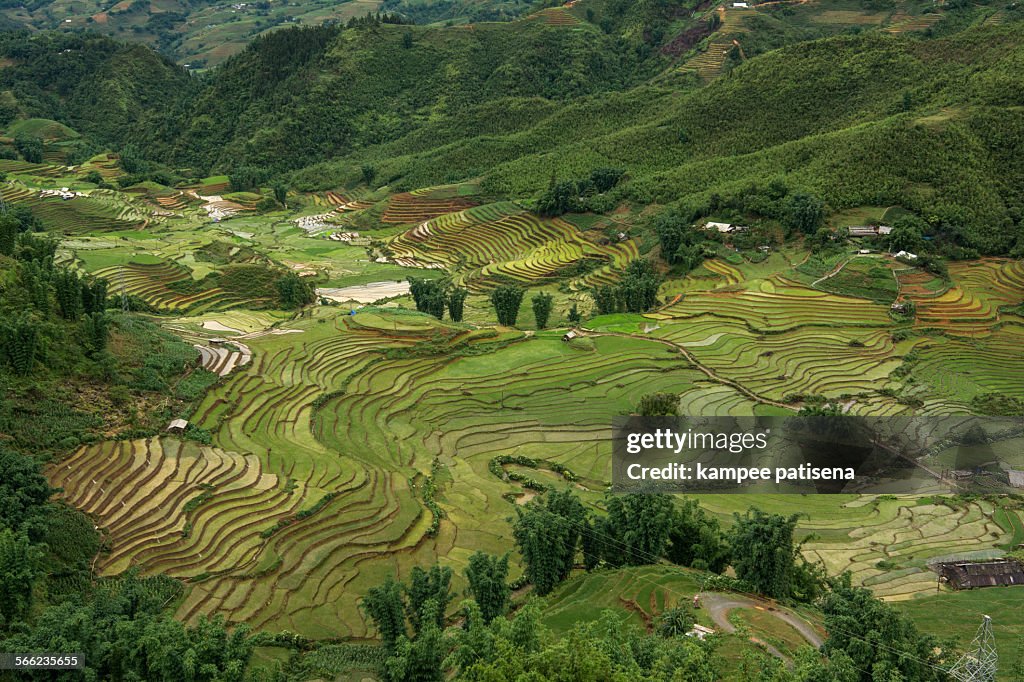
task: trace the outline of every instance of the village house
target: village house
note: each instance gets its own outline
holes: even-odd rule
[[[892,231],[892,227],[884,225],[869,225],[867,226],[851,226],[847,228],[850,237],[868,237],[889,235]]]
[[[745,231],[749,229],[747,226],[738,225],[727,223],[708,221],[702,228],[706,230],[717,230],[719,233],[726,234]]]
[[[933,568],[939,575],[940,579],[956,590],[996,586],[1024,585],[1024,564],[1012,559],[997,559],[999,560],[972,562],[952,562],[936,564]]]
[[[180,435],[184,433],[188,426],[188,422],[183,419],[172,420],[165,430],[168,433],[176,435]]]

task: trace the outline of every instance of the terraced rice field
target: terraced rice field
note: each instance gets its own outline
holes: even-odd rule
[[[84,447],[49,471],[50,480],[67,490],[64,500],[90,514],[110,539],[110,552],[99,556],[96,569],[103,575],[115,575],[134,565],[147,572],[190,578],[247,564],[261,541],[259,531],[269,522],[293,512],[299,501],[275,474],[265,473],[257,456],[236,454],[173,439],[110,442]]]
[[[59,177],[63,172],[63,167],[50,163],[37,164],[18,160],[0,159],[0,172],[12,175],[18,174],[45,177]]]
[[[119,296],[123,292],[131,296],[136,296],[150,306],[161,312],[201,314],[206,311],[223,309],[232,307],[257,306],[265,304],[265,300],[235,296],[218,287],[214,287],[195,293],[185,294],[170,288],[170,284],[191,279],[190,271],[176,263],[162,261],[154,264],[131,263],[99,269],[91,274],[109,281],[110,294]]]
[[[563,7],[549,7],[529,16],[532,19],[542,20],[545,24],[555,26],[573,26],[579,24],[580,20]]]
[[[60,233],[69,235],[107,231],[130,230],[144,225],[154,217],[117,193],[111,191],[95,190],[88,197],[82,196],[67,200],[56,197],[40,197],[38,191],[17,182],[7,182],[2,188],[4,200],[10,204],[27,205],[46,227]]]
[[[408,224],[417,223],[475,206],[476,202],[466,198],[458,196],[447,188],[428,188],[421,190],[393,195],[379,221],[385,224]]]
[[[609,245],[598,245],[586,239],[574,225],[560,218],[541,218],[522,209],[512,202],[499,202],[450,213],[423,222],[390,240],[387,246],[393,258],[423,265],[438,264],[459,270],[462,279],[474,289],[487,288],[500,278],[529,282],[554,277],[562,270],[582,258],[592,258],[604,261],[608,264],[580,281],[577,286],[591,286],[606,281],[613,281],[612,268],[621,267],[637,256],[636,245],[630,241]]]
[[[680,67],[680,71],[689,71],[696,72],[703,81],[707,82],[721,75],[728,53],[737,46],[738,36],[744,32],[744,22],[747,16],[753,15],[757,10],[746,8],[730,8],[720,8],[718,11],[721,22],[719,29],[713,34],[705,50],[693,57]]]
[[[885,28],[885,32],[896,34],[912,31],[918,31],[927,29],[942,20],[943,15],[938,13],[929,13],[914,17],[905,15],[894,17],[893,24]]]
[[[489,335],[448,328],[427,317],[364,312],[348,318],[326,310],[317,317],[288,324],[302,333],[266,335],[245,339],[254,354],[252,367],[232,374],[202,402],[192,420],[213,431],[218,449],[258,456],[262,472],[276,476],[278,486],[260,494],[269,499],[285,489],[290,495],[261,521],[250,526],[241,504],[221,508],[220,521],[246,527],[246,533],[232,533],[238,547],[194,522],[193,538],[207,550],[183,563],[194,582],[179,614],[189,618],[220,611],[232,619],[319,636],[368,635],[356,609],[356,598],[390,569],[402,574],[441,555],[458,565],[478,548],[500,551],[505,531],[487,519],[503,518],[513,507],[502,495],[518,489],[492,476],[487,465],[497,453],[520,453],[559,461],[590,481],[607,479],[607,415],[627,408],[638,390],[686,388],[697,374],[657,344],[633,339],[599,339],[591,353],[569,349],[556,333],[522,340],[502,350],[438,361],[437,357],[385,357],[385,352],[409,347],[444,333],[453,347],[490,343]],[[433,517],[422,501],[422,481],[430,474],[440,479],[445,517],[432,532]],[[163,547],[152,556],[139,544],[117,555],[145,567],[167,555]],[[195,509],[200,513],[220,498],[219,489]],[[595,408],[592,418],[579,419],[585,408]]]
[[[1024,327],[1019,324],[1006,326],[986,335],[983,339],[946,339],[939,337],[931,339],[920,347],[921,360],[914,366],[914,375],[942,397],[940,404],[932,407],[942,407],[946,410],[962,411],[969,409],[971,398],[989,393],[998,393],[1020,397],[1024,383],[1024,371],[1016,360],[1024,347]]]
[[[92,158],[81,167],[85,170],[95,170],[100,173],[104,180],[111,183],[124,173],[119,164],[119,158],[113,154],[103,154]]]
[[[212,447],[166,438],[88,445],[47,472],[71,503],[90,512],[105,531],[112,551],[97,560],[104,575],[137,565],[145,574],[164,572],[188,580],[178,615],[189,620],[218,612],[234,622],[317,637],[371,638],[357,599],[390,572],[402,577],[439,559],[459,571],[475,550],[503,553],[511,545],[507,519],[522,488],[491,473],[492,458],[512,453],[564,466],[578,476],[577,491],[590,503],[598,504],[610,475],[610,416],[634,409],[638,395],[659,391],[677,394],[683,414],[789,414],[798,394],[826,396],[857,414],[965,412],[976,396],[996,392],[1021,397],[1024,372],[1015,370],[1024,338],[1024,264],[998,259],[952,264],[948,284],[914,268],[895,265],[892,286],[918,307],[917,322],[894,323],[885,296],[856,296],[871,262],[822,287],[811,285],[821,274],[798,273],[794,254],[774,253],[760,264],[724,252],[662,291],[667,305],[647,315],[614,315],[598,321],[588,344],[564,344],[558,331],[523,332],[450,326],[422,314],[367,308],[350,317],[324,305],[307,317],[238,310],[265,302],[237,299],[216,288],[188,294],[202,267],[193,251],[216,240],[272,244],[296,264],[337,258],[337,244],[306,258],[307,236],[293,237],[294,224],[261,224],[258,217],[235,217],[234,229],[176,237],[170,220],[148,232],[78,238],[79,261],[109,281],[112,296],[124,289],[161,311],[179,313],[168,326],[196,345],[201,364],[222,377],[188,418],[213,435]],[[617,270],[639,254],[636,241],[596,244],[585,220],[541,219],[511,202],[477,205],[454,185],[393,196],[383,216],[393,226],[385,250],[393,261],[442,266],[477,293],[500,281],[565,281],[564,294],[615,281]],[[888,599],[902,600],[935,589],[926,561],[956,551],[992,552],[1024,532],[1020,513],[979,500],[955,509],[914,498],[800,498],[809,516],[800,526],[819,535],[803,549]],[[696,589],[693,574],[653,566],[630,584],[609,585],[606,573],[574,580],[554,596],[546,621],[557,630],[606,606],[624,608],[639,625]],[[756,500],[740,495],[701,498],[724,522]],[[359,198],[330,191],[309,199],[326,207],[351,207]],[[171,192],[154,198],[167,211],[188,208],[188,196]],[[584,257],[598,262],[595,270],[566,281],[565,270]],[[792,512],[793,498],[755,498],[768,511]],[[122,267],[123,243],[138,251],[153,248]],[[561,485],[560,477],[541,466],[537,480]],[[905,389],[921,399],[920,408],[897,399]]]
[[[782,275],[777,275],[768,279],[753,281],[745,288],[732,288],[689,293],[681,300],[662,309],[652,316],[661,319],[687,319],[707,315],[724,320],[735,320],[743,323],[753,331],[764,333],[777,333],[800,327],[829,327],[840,323],[845,326],[868,327],[884,327],[890,324],[887,307],[862,299],[831,294],[814,290]]]
[[[950,275],[954,282],[953,286],[937,294],[921,290],[911,282],[913,288],[906,292],[907,298],[915,302],[917,309],[916,325],[923,328],[936,329],[949,334],[968,337],[982,337],[988,335],[1006,317],[1002,310],[1020,305],[1024,300],[1024,263],[1018,260],[986,259],[979,261],[954,263],[950,267]]]
[[[789,394],[815,394],[834,398],[874,391],[900,363],[902,354],[908,351],[916,341],[905,342],[900,348],[893,342],[887,329],[828,329],[802,327],[771,334],[758,334],[738,320],[723,320],[711,314],[687,319],[685,323],[665,323],[651,335],[682,345],[699,362],[719,374],[746,387],[766,399],[779,401]]]
[[[233,341],[230,348],[223,345],[213,345],[209,346],[196,343],[195,347],[200,354],[200,363],[203,368],[220,376],[226,376],[239,367],[246,365],[251,359],[251,352],[246,345]]]
[[[854,397],[854,412],[884,415],[908,408],[876,392],[913,350],[919,355],[914,372],[934,392],[925,409],[949,412],[978,392],[999,390],[1018,395],[1024,378],[998,368],[1019,349],[1024,325],[1002,325],[984,339],[917,336],[894,342],[887,305],[815,290],[778,273],[758,279],[756,269],[713,260],[705,265],[719,287],[688,292],[658,313],[608,318],[623,335],[594,336],[590,351],[563,343],[558,332],[494,337],[490,332],[451,327],[423,315],[365,310],[349,317],[327,307],[268,332],[245,335],[252,365],[227,375],[200,403],[191,421],[213,433],[215,448],[197,449],[168,440],[90,446],[77,453],[71,469],[52,470],[74,502],[103,518],[113,550],[102,566],[111,573],[133,564],[150,573],[175,565],[191,588],[178,612],[185,619],[221,612],[232,621],[319,637],[372,637],[358,609],[358,597],[390,571],[406,577],[411,567],[441,560],[459,570],[474,550],[502,552],[509,547],[507,517],[521,488],[490,473],[490,461],[501,453],[521,455],[566,466],[583,482],[577,490],[596,503],[609,477],[609,415],[631,410],[637,395],[663,390],[681,395],[681,410],[693,414],[766,414],[782,410],[775,403],[791,392]],[[1024,524],[1017,513],[980,500],[955,509],[913,498],[822,497],[801,499],[809,517],[800,527],[819,536],[804,551],[888,599],[903,600],[935,589],[927,560],[956,552],[991,552],[1011,541]],[[993,261],[956,269],[953,287],[1004,299],[1014,290],[1016,263]],[[458,234],[518,213],[485,214],[494,206],[474,209],[480,221],[450,215],[400,235],[418,248],[439,235]],[[643,625],[673,599],[665,575],[649,585],[637,583],[618,605]],[[154,517],[140,496],[137,516],[118,511],[105,494],[116,487],[146,491],[144,482],[161,482],[164,516]],[[740,495],[702,497],[702,502],[724,520],[755,501]],[[258,482],[233,487],[211,473],[222,462]],[[770,496],[755,499],[767,511],[792,511],[792,497]],[[565,626],[558,600],[577,601],[568,593],[557,596],[549,615],[552,627]],[[435,518],[424,496],[432,478],[442,516]],[[166,263],[152,266],[168,278],[187,276]],[[585,594],[597,576],[569,584]],[[688,596],[693,587],[684,573],[677,591]],[[545,470],[540,479],[559,483]]]
[[[966,503],[958,509],[912,500],[881,500],[871,502],[872,515],[855,526],[846,517],[803,524],[807,529],[831,534],[840,529],[842,537],[833,541],[818,541],[811,544],[805,553],[812,559],[821,559],[832,574],[850,570],[855,582],[871,589],[877,596],[894,601],[905,600],[921,594],[935,591],[936,574],[926,567],[929,560],[952,555],[992,552],[1011,538],[1013,531],[1000,525],[994,516],[998,510],[991,502],[981,501]]]

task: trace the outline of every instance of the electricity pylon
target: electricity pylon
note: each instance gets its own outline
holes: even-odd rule
[[[998,659],[994,636],[992,632],[990,616],[986,615],[971,645],[971,649],[960,658],[950,671],[950,675],[955,679],[965,682],[995,682]]]

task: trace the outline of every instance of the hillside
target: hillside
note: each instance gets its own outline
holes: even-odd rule
[[[509,20],[521,14],[529,5],[513,0],[344,0],[338,3],[320,0],[280,3],[258,0],[249,2],[168,0],[153,2],[126,0],[121,2],[52,0],[34,0],[26,3],[0,2],[0,30],[30,29],[35,31],[58,30],[69,32],[86,30],[114,38],[139,42],[154,48],[177,62],[195,70],[211,68],[243,50],[252,39],[279,29],[339,23],[361,18],[370,13],[385,12],[399,16],[408,23],[452,22]]]
[[[1024,408],[1024,24],[1015,6],[894,0],[816,0],[743,6],[675,0],[553,2],[388,0],[383,7],[406,14],[262,31],[218,32],[262,7],[122,3],[106,9],[110,21],[170,12],[244,15],[199,33],[224,48],[220,65],[197,73],[166,55],[188,33],[169,23],[167,43],[140,28],[133,43],[90,32],[17,30],[0,36],[0,651],[86,651],[89,679],[227,682],[550,680],[806,682],[945,682],[985,614],[1007,659],[1024,626],[1018,585],[962,591],[938,578],[940,563],[1013,561],[1024,542],[1024,501],[1010,489],[1024,465],[1020,421]],[[614,486],[612,420],[623,415],[697,418],[824,418],[831,427],[893,416],[929,444],[887,468],[827,486],[801,481],[754,481],[727,495],[714,486],[684,495],[619,493]],[[52,2],[23,10],[48,19],[87,6]]]
[[[253,166],[273,174],[299,170],[292,182],[306,190],[358,185],[364,165],[374,167],[377,182],[403,189],[483,177],[486,190],[505,197],[535,197],[552,177],[574,177],[600,166],[623,168],[629,176],[616,196],[641,204],[652,201],[699,209],[713,195],[729,197],[777,176],[821,195],[832,209],[895,204],[965,227],[981,252],[1003,252],[1013,244],[1013,234],[985,235],[983,227],[1020,219],[1024,181],[1019,158],[1006,152],[1021,140],[1019,66],[1024,50],[1017,24],[981,25],[931,40],[880,31],[798,43],[749,60],[706,87],[655,78],[665,57],[640,57],[628,40],[615,39],[589,23],[570,31],[535,20],[463,28],[414,28],[382,24],[353,29],[321,28],[278,32],[258,40],[207,78],[193,79],[147,50],[106,41],[54,36],[44,40],[10,36],[0,50],[22,56],[0,73],[0,84],[13,92],[20,115],[57,119],[114,147],[130,144],[152,159],[205,174]],[[77,63],[75,70],[49,68],[42,56],[56,52]]]

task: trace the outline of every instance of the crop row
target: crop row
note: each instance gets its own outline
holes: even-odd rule
[[[473,201],[459,197],[443,198],[438,198],[410,193],[403,193],[392,196],[380,220],[386,224],[405,224],[421,222],[445,214],[459,211],[477,205]]]
[[[890,323],[887,308],[864,299],[840,296],[814,290],[780,276],[757,282],[750,288],[742,290],[723,290],[699,291],[686,294],[681,300],[660,310],[656,317],[690,319],[706,315],[743,322],[752,329],[772,333],[808,326],[824,327],[833,326],[886,326]]]

